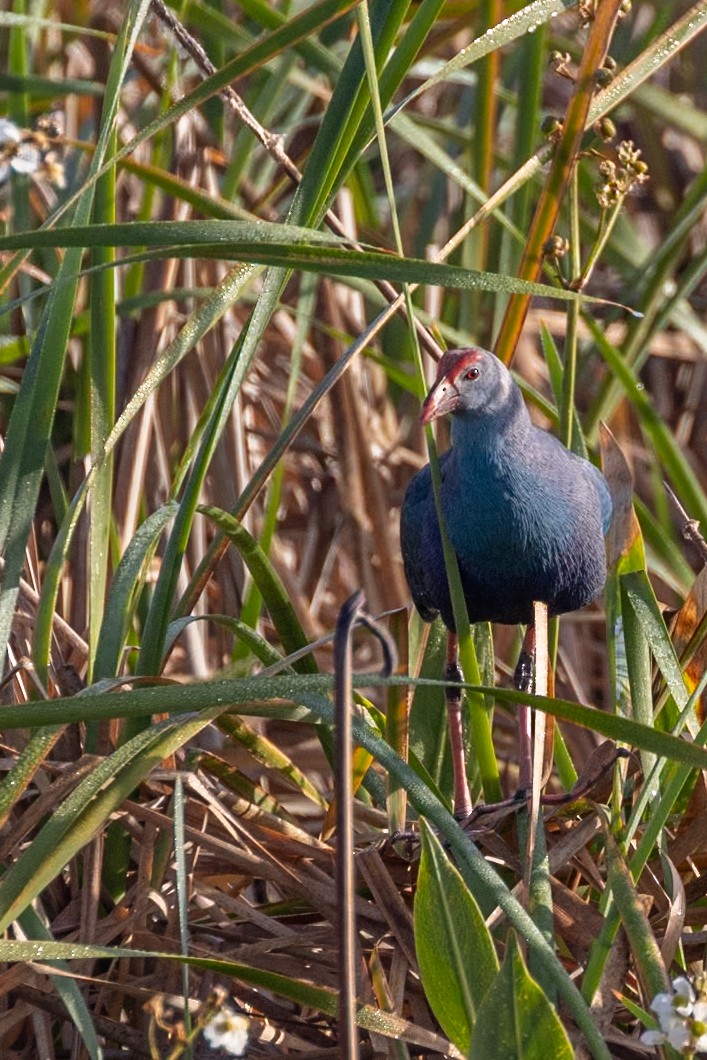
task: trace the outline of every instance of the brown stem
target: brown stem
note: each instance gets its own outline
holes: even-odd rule
[[[578,71],[574,90],[566,111],[561,134],[556,146],[547,180],[535,211],[518,274],[521,279],[535,281],[540,275],[545,245],[553,234],[572,170],[578,156],[596,83],[595,75],[606,57],[622,0],[599,0]],[[530,295],[515,295],[510,298],[496,344],[496,354],[506,363],[510,362],[530,305]]]

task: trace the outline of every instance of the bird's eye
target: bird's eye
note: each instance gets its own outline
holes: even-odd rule
[[[466,373],[466,379],[471,380],[476,380],[479,376],[479,369],[476,367],[474,367],[469,369]]]

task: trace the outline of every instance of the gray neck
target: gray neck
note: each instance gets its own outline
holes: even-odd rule
[[[509,454],[509,447],[517,457],[520,452],[532,426],[530,418],[519,388],[515,384],[506,395],[502,406],[497,408],[486,407],[482,409],[456,413],[452,418],[451,436],[453,446],[462,452],[476,453],[479,457],[490,452],[502,460],[504,453]]]

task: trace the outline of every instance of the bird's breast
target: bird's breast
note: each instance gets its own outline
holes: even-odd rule
[[[582,533],[581,523],[586,514],[581,496],[558,488],[558,484],[519,463],[514,466],[497,466],[480,462],[457,470],[457,475],[447,475],[443,487],[443,501],[449,536],[460,560],[470,572],[481,574],[492,570],[505,580],[536,571],[540,574],[551,576],[552,571],[567,561]],[[603,546],[599,523],[592,533]]]

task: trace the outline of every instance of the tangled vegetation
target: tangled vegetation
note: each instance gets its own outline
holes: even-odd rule
[[[0,639],[4,653],[0,795],[0,1053],[9,1058],[280,1056],[624,1057],[693,1055],[704,1042],[707,823],[702,693],[705,682],[707,477],[705,0],[667,4],[652,0],[337,0],[14,2],[0,14],[0,431]],[[412,614],[398,547],[398,512],[407,481],[429,457],[418,406],[444,347],[490,348],[514,370],[535,419],[604,467],[615,502],[603,601],[550,625],[554,689],[527,699],[537,710],[535,764],[542,771],[543,731],[554,739],[554,766],[544,799],[510,800],[517,785],[516,693],[510,686],[521,634],[477,625],[464,652],[468,715],[491,719],[493,752],[476,756],[468,724],[474,816],[463,829],[453,819],[443,690],[444,630]],[[337,771],[332,731],[345,714],[354,728],[351,762]],[[356,891],[346,902],[342,893],[346,851],[355,855]],[[345,968],[340,943],[348,928],[353,953]]]

